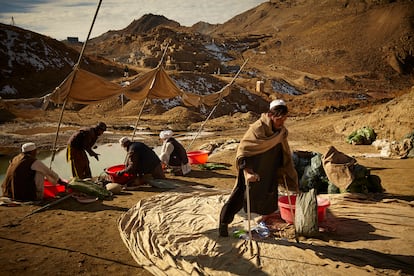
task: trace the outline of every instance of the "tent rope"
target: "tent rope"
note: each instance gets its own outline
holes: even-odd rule
[[[220,93],[220,96],[218,100],[216,105],[215,105],[206,119],[201,125],[193,139],[187,147],[186,150],[187,151],[189,150],[196,139],[201,132],[204,127],[204,126],[210,118],[220,103],[221,102],[223,93]],[[239,75],[242,70],[247,63],[249,59],[246,59],[244,63],[242,65],[239,70],[233,78],[230,83],[223,87],[221,90],[222,91],[233,84],[235,80]]]

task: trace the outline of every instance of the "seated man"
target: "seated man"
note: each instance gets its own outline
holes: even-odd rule
[[[164,166],[168,167],[172,169],[172,173],[176,175],[184,175],[188,174],[191,170],[191,166],[190,166],[185,148],[174,138],[172,137],[173,133],[171,130],[165,130],[160,132],[160,138],[163,142],[161,150],[160,158]]]
[[[130,141],[127,137],[123,137],[118,141],[121,145],[127,152],[127,158],[126,162],[125,169],[118,172],[117,171],[117,175],[122,175],[125,173],[135,175],[138,177],[130,181],[126,186],[132,186],[142,184],[146,181],[143,178],[145,174],[151,174],[154,179],[165,179],[165,175],[162,169],[161,161],[155,152],[148,146],[141,142],[134,142]]]
[[[36,159],[37,151],[36,145],[33,143],[26,143],[22,145],[22,153],[14,157],[11,161],[7,170],[5,178],[2,184],[2,188],[3,196],[8,197],[14,200],[30,201],[43,200],[44,183],[45,176],[51,184],[62,183],[57,173],[50,169],[44,164],[40,160]]]

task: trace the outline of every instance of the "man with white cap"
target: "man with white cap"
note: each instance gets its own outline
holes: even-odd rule
[[[127,151],[127,161],[126,159],[125,169],[117,172],[118,175],[123,175],[124,173],[131,174],[137,177],[133,179],[126,185],[129,186],[136,186],[142,184],[145,180],[143,175],[151,174],[154,179],[165,179],[165,175],[162,169],[161,161],[155,152],[149,147],[145,144],[137,141],[133,142],[126,137],[122,137],[119,141],[120,145]]]
[[[176,175],[185,175],[189,173],[191,169],[185,148],[176,139],[172,137],[174,132],[170,130],[164,130],[160,132],[159,138],[163,141],[160,156],[160,158],[164,166],[166,166],[172,169],[172,173]]]
[[[268,112],[261,114],[260,118],[252,124],[244,135],[238,147],[236,155],[236,163],[238,170],[238,175],[236,180],[236,184],[228,200],[224,205],[221,211],[220,215],[219,236],[228,236],[228,224],[232,222],[235,214],[239,212],[243,207],[247,212],[247,204],[250,204],[250,212],[264,216],[274,213],[278,208],[278,183],[284,183],[285,178],[289,183],[289,187],[295,187],[296,192],[298,189],[298,177],[293,163],[291,151],[287,140],[288,132],[284,125],[288,111],[286,104],[283,100],[277,99],[270,103]],[[249,192],[250,202],[245,201]]]
[[[61,181],[57,173],[50,169],[44,164],[40,160],[36,159],[37,151],[37,146],[33,143],[26,143],[22,145],[22,153],[21,153],[12,159],[7,170],[5,179],[2,184],[2,188],[3,196],[11,198],[14,200],[30,201],[43,200],[44,180],[45,176],[49,182],[55,184]]]

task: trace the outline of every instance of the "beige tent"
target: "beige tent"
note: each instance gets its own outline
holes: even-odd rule
[[[92,104],[118,95],[121,87],[117,84],[108,81],[94,74],[79,68],[72,71],[62,84],[53,91],[48,99],[57,104],[61,104],[65,102],[69,102],[85,104]]]
[[[202,104],[210,106],[216,105],[220,99],[226,96],[230,93],[230,85],[227,85],[218,92],[207,95],[200,95],[184,92],[177,86],[162,66],[159,66],[154,69],[140,76],[127,87],[122,87],[118,84],[106,80],[97,75],[79,68],[72,71],[62,84],[49,95],[49,100],[57,104],[61,104],[66,101],[68,102],[84,104],[91,104],[106,100],[113,97],[123,94],[128,98],[132,100],[157,99],[166,99],[180,96],[183,102],[187,106],[193,106],[197,107]]]
[[[210,106],[215,105],[207,119],[211,116],[221,99],[229,94],[231,85],[237,77],[241,70],[247,62],[247,59],[231,82],[225,86],[218,92],[207,95],[199,95],[183,92],[170,77],[160,63],[156,68],[140,76],[132,82],[129,86],[125,87],[107,80],[99,76],[75,66],[75,68],[63,82],[50,94],[45,98],[57,104],[63,104],[53,148],[53,152],[55,151],[58,134],[66,103],[73,102],[71,103],[90,104],[97,103],[117,96],[124,95],[132,100],[145,100],[144,105],[147,99],[166,99],[180,96],[185,105],[198,107],[202,104]],[[136,128],[142,112],[142,108],[138,117],[132,138],[134,137]],[[198,132],[200,132],[204,124],[203,123]],[[51,159],[51,164],[54,159],[54,154]],[[194,141],[198,135],[194,136]]]

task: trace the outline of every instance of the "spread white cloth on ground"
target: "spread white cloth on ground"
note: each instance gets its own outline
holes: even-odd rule
[[[220,209],[229,195],[221,192],[204,189],[178,189],[142,200],[120,217],[118,227],[122,238],[137,263],[155,275],[318,275],[322,272],[328,275],[341,275],[345,274],[363,275],[401,272],[414,273],[412,248],[414,248],[414,239],[406,240],[405,246],[393,247],[393,241],[403,239],[400,231],[414,231],[414,213],[410,204],[405,201],[383,200],[379,202],[355,198],[347,198],[343,195],[327,195],[331,203],[327,216],[328,232],[321,233],[321,238],[309,239],[297,243],[293,240],[270,237],[262,240],[252,242],[252,255],[249,249],[249,241],[232,238],[232,230],[244,228],[245,223],[243,214],[237,214],[229,229],[230,237],[219,237],[217,228]],[[358,242],[366,244],[367,240],[371,241],[368,249]],[[384,253],[383,248],[389,250]]]

